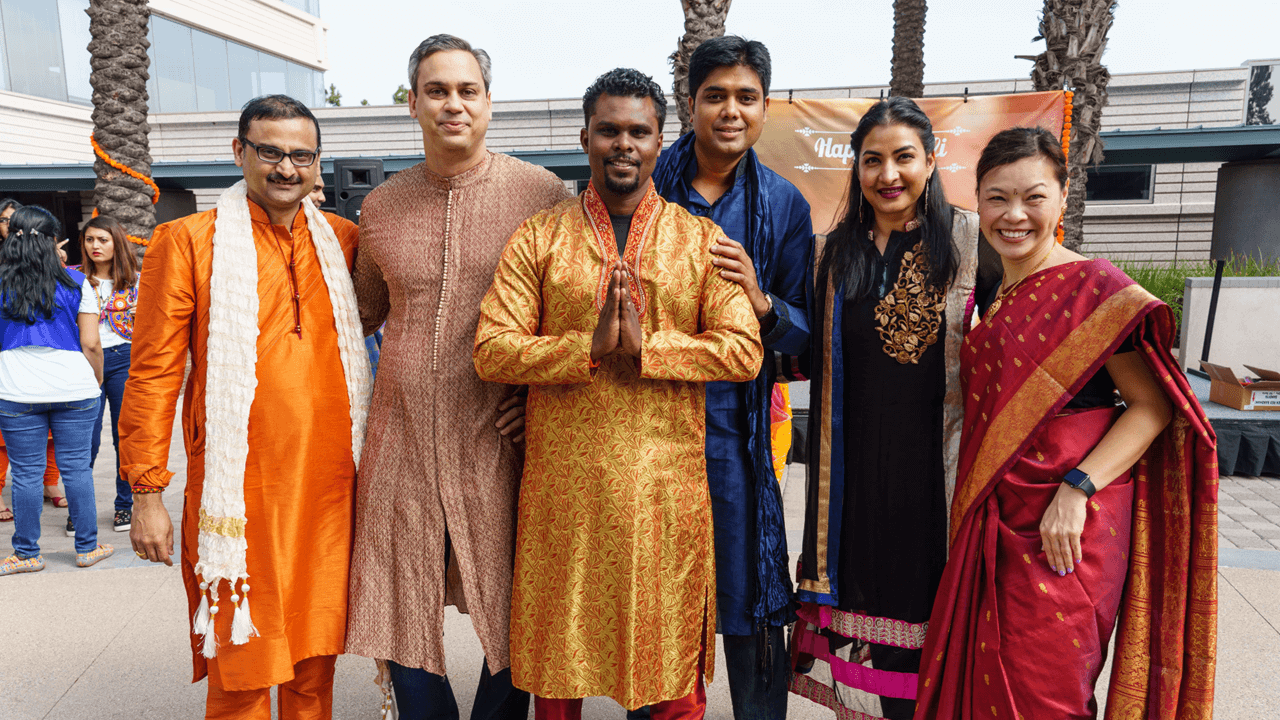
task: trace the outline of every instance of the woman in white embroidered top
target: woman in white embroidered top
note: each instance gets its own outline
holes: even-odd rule
[[[101,427],[108,400],[111,408],[111,434],[116,453],[116,492],[113,523],[114,532],[122,532],[130,530],[133,500],[130,484],[119,474],[119,437],[118,426],[126,380],[129,375],[132,332],[138,292],[138,263],[124,227],[116,220],[106,216],[98,216],[85,223],[82,236],[83,270],[94,293],[99,319],[99,331],[104,354],[104,378],[98,413],[98,422],[92,441],[90,463],[92,468],[96,461],[101,441]]]
[[[93,482],[89,459],[93,424],[97,420],[103,357],[98,331],[98,314],[91,288],[81,273],[64,268],[58,258],[55,244],[62,226],[48,211],[33,205],[18,210],[11,219],[9,236],[0,247],[0,426],[13,468],[14,554],[0,562],[0,576],[44,569],[39,542],[46,440],[51,430],[75,528],[76,565],[87,568],[112,554],[112,547],[98,544]]]

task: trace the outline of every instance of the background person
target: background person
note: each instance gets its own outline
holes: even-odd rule
[[[871,687],[880,697],[884,717],[896,720],[912,717],[915,679],[925,628],[946,559],[947,499],[959,430],[959,351],[966,306],[974,286],[978,227],[973,213],[953,208],[946,200],[935,163],[936,142],[929,119],[910,98],[892,97],[869,108],[851,138],[855,164],[844,217],[827,240],[819,261],[813,308],[813,415],[819,421],[811,434],[805,529],[798,595],[803,602],[797,636],[834,669],[849,662],[825,651],[825,636],[813,634],[823,605],[835,637],[870,643]]]
[[[45,465],[48,433],[53,432],[59,465],[64,471],[71,517],[76,521],[76,564],[88,568],[112,554],[112,546],[98,544],[90,450],[102,377],[102,351],[98,336],[97,313],[85,278],[78,272],[65,269],[57,259],[56,244],[62,229],[59,222],[43,208],[31,206],[17,210],[11,218],[9,237],[0,246],[0,334],[4,344],[0,354],[0,426],[13,467],[14,553],[0,564],[0,575],[37,571],[45,567],[39,550],[41,498],[37,490]]]
[[[308,196],[317,209],[321,207],[325,201],[325,184],[322,175],[317,173],[315,184]]]
[[[17,200],[10,198],[0,199],[0,242],[8,237],[10,223],[13,214],[23,206]]]
[[[118,426],[125,384],[129,375],[132,333],[138,294],[138,264],[124,228],[118,221],[100,215],[87,222],[82,232],[83,270],[93,291],[100,319],[99,328],[104,354],[104,382],[100,399],[98,425],[99,430],[109,401],[111,412],[111,434],[116,455],[116,494],[112,530],[119,532],[130,530],[133,501],[131,488],[119,471],[119,433]],[[94,433],[90,465],[96,460],[101,441],[101,430]]]
[[[983,321],[967,334],[962,359],[966,409],[948,563],[929,626],[916,718],[1083,718],[1096,716],[1094,690],[1122,602],[1127,609],[1117,636],[1108,717],[1210,717],[1212,709],[1216,623],[1217,473],[1215,435],[1170,350],[1174,323],[1170,309],[1105,260],[1091,260],[1056,244],[1055,231],[1066,205],[1067,169],[1058,138],[1041,128],[1015,128],[997,134],[984,149],[977,166],[979,214],[983,233],[1002,259],[1004,281],[979,301]]]

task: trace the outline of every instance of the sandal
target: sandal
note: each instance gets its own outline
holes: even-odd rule
[[[44,501],[52,504],[56,508],[67,508],[69,504],[67,500],[64,496],[45,496]]]
[[[76,565],[83,568],[91,566],[111,556],[114,552],[114,546],[99,544],[95,549],[86,553],[78,553],[76,557]]]
[[[0,510],[0,522],[14,522],[14,514],[10,508],[4,508]]]
[[[22,573],[36,572],[44,569],[45,565],[43,558],[39,555],[31,558],[24,559],[12,554],[0,563],[0,576]]]

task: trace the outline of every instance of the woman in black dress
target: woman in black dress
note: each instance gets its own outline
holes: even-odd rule
[[[954,484],[954,447],[959,434],[958,351],[976,264],[977,226],[975,214],[953,208],[945,198],[935,162],[935,140],[929,120],[912,100],[895,96],[870,108],[851,137],[856,164],[844,217],[818,254],[815,294],[812,355],[813,405],[805,536],[800,575],[801,624],[796,635],[801,657],[794,686],[803,694],[830,706],[843,702],[845,686],[879,695],[885,718],[912,717],[921,645],[946,557],[949,486]],[[824,661],[832,678],[812,663]]]

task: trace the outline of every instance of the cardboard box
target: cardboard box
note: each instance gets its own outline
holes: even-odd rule
[[[1201,362],[1201,367],[1211,378],[1210,401],[1239,410],[1248,411],[1280,411],[1280,372],[1244,366],[1260,378],[1259,382],[1245,384],[1227,367]]]

